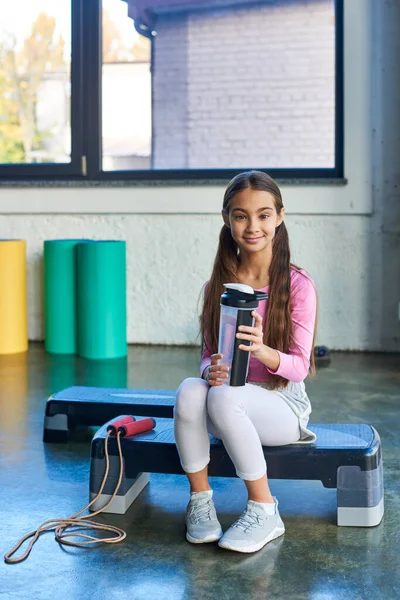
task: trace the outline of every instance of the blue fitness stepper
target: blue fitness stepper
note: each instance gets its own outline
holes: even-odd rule
[[[122,414],[157,417],[155,430],[120,439],[124,458],[124,471],[122,483],[117,495],[106,512],[124,514],[135,499],[150,480],[150,473],[183,474],[174,439],[172,415],[175,398],[175,390],[161,390],[77,387],[70,387],[47,399],[44,430],[44,442],[68,441],[72,429],[79,425],[103,425],[94,436],[91,447],[90,482],[90,500],[98,493],[105,469],[104,446],[108,421]],[[315,424],[308,427],[318,436],[315,443],[263,448],[268,467],[268,476],[272,479],[319,480],[327,488],[337,488],[337,525],[342,526],[375,526],[381,522],[384,512],[382,451],[379,434],[370,424]],[[211,476],[236,477],[235,469],[221,441],[211,437],[211,459],[208,472]],[[109,438],[110,471],[103,493],[91,508],[96,510],[105,504],[115,489],[119,473],[119,457],[115,438]]]

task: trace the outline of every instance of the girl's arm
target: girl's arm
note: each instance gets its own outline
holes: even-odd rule
[[[202,352],[202,356],[200,366],[200,377],[204,379],[206,379],[207,372],[206,374],[205,370],[211,365],[212,360],[211,359],[211,353],[207,348],[207,346],[205,342],[205,339],[203,339]],[[207,281],[204,286],[204,296],[205,296],[208,288],[209,282],[210,281]]]
[[[208,350],[205,343],[203,341],[203,349],[201,362],[200,367],[200,377],[205,379],[206,377],[205,378],[206,373],[204,373],[207,368],[211,365],[211,354]]]
[[[238,328],[243,332],[237,336],[252,342],[252,346],[241,345],[240,349],[247,350],[264,365],[270,373],[279,375],[291,381],[298,382],[303,381],[307,375],[309,369],[316,314],[316,292],[313,282],[309,277],[301,275],[293,286],[292,301],[293,340],[288,353],[284,353],[263,344],[262,317],[254,312],[255,322],[255,328],[243,327]]]
[[[315,325],[317,300],[315,287],[311,279],[305,276],[300,276],[292,297],[293,342],[290,346],[288,354],[265,347],[267,351],[265,354],[265,362],[262,360],[270,373],[278,375],[294,382],[300,382],[305,379],[309,371]],[[274,362],[273,356],[277,357]],[[275,361],[279,361],[277,365]]]

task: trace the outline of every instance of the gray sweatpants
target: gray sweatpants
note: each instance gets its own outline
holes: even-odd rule
[[[237,476],[245,480],[257,480],[267,472],[262,446],[275,446],[314,441],[315,437],[306,427],[311,409],[303,384],[289,383],[288,390],[269,390],[260,384],[248,384],[238,387],[226,385],[210,387],[205,380],[198,378],[188,378],[182,383],[177,391],[174,413],[174,426],[176,442],[183,470],[188,473],[193,473],[201,470],[209,463],[210,455],[209,433],[222,440],[225,447],[236,469]]]

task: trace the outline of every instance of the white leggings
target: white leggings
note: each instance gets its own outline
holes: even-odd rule
[[[187,473],[200,472],[210,461],[210,448],[209,433],[222,440],[227,452],[235,466],[237,475],[244,480],[257,480],[267,472],[262,446],[273,446],[290,444],[298,441],[300,437],[299,419],[291,408],[278,393],[250,384],[240,387],[226,385],[210,387],[205,380],[198,378],[188,378],[182,383],[177,391],[174,413],[174,426],[176,442],[183,470]]]

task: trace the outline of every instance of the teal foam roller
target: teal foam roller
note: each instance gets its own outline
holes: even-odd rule
[[[89,244],[77,244],[77,304],[78,326],[78,354],[84,358],[93,359],[107,359],[123,357],[127,355],[126,312],[126,243],[122,241],[113,241],[104,240]]]
[[[45,337],[45,350],[50,353],[61,354],[73,354],[77,352],[76,276],[76,245],[89,242],[89,240],[69,239],[44,240],[44,315]]]

